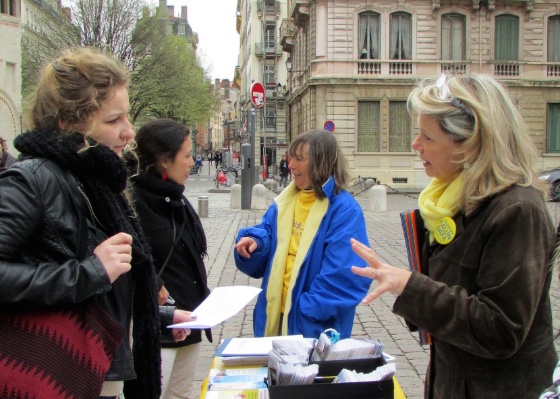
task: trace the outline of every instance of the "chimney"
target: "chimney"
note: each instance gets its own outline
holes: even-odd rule
[[[181,19],[185,20],[183,21],[188,21],[187,14],[187,6],[181,6]]]
[[[159,0],[159,7],[163,9],[166,9],[167,5],[167,0]]]
[[[72,15],[72,11],[70,7],[63,7],[62,10],[62,15],[66,16],[69,19],[67,20],[71,20]]]
[[[214,83],[215,89],[219,89],[220,87],[220,79],[216,78],[215,81],[215,85]]]
[[[173,5],[169,5],[168,4],[167,9],[168,16],[173,17],[174,17],[174,7]]]

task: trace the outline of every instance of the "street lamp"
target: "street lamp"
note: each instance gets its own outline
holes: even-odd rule
[[[303,72],[306,70],[292,70],[293,64],[291,57],[288,57],[285,63],[287,71],[290,73],[296,73]]]
[[[286,64],[286,68],[288,72],[292,72],[292,66],[293,66],[292,62],[291,57],[288,57],[285,63]]]

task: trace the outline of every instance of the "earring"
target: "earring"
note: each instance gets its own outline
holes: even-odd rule
[[[162,175],[162,180],[165,181],[167,180],[169,176],[168,175],[167,171],[165,171]]]

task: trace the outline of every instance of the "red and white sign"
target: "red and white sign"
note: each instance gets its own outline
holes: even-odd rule
[[[329,120],[327,120],[324,124],[324,130],[333,133],[335,129],[335,125],[333,121]]]
[[[250,92],[250,96],[252,104],[257,108],[262,108],[260,107],[264,106],[265,100],[265,90],[262,84],[257,82],[255,82],[251,85]]]

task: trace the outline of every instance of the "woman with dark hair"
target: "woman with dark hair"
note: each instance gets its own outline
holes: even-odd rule
[[[350,250],[350,238],[357,236],[359,241],[369,246],[364,215],[359,205],[344,188],[348,179],[346,160],[333,134],[318,130],[299,134],[289,147],[290,165],[293,178],[291,182],[274,201],[263,217],[260,224],[240,230],[234,252],[236,264],[239,270],[254,278],[263,278],[261,291],[255,307],[253,319],[255,337],[301,334],[305,337],[318,338],[323,331],[329,328],[337,330],[344,339],[351,335],[356,307],[369,288],[367,279],[354,277],[351,272],[350,265],[364,262]]]
[[[160,279],[160,303],[171,297],[178,308],[193,311],[209,294],[204,258],[207,248],[205,235],[200,219],[186,197],[183,194],[188,174],[194,164],[192,154],[192,144],[190,131],[184,125],[169,119],[162,119],[147,123],[138,132],[136,138],[136,151],[139,161],[140,173],[131,179],[134,187],[136,209],[139,215],[141,224],[151,246],[155,265]],[[162,344],[162,398],[190,398],[193,390],[202,337],[200,330],[193,330],[185,341],[178,343],[174,342]],[[211,342],[211,332],[209,328],[206,332],[207,337]]]
[[[5,397],[73,397],[77,398],[120,397],[124,387],[126,397],[134,398],[158,399],[160,394],[160,337],[162,328],[169,324],[192,320],[187,313],[169,307],[160,317],[157,300],[157,281],[150,250],[127,196],[127,168],[121,156],[135,133],[128,119],[129,103],[127,86],[129,74],[125,66],[114,58],[88,48],[79,48],[66,51],[42,70],[28,122],[34,129],[18,135],[14,143],[24,159],[0,175],[0,351],[0,386]],[[189,330],[173,330],[175,340],[184,340]]]
[[[6,142],[1,136],[0,139],[0,171],[7,169],[15,163],[18,161],[8,152],[7,144],[6,146]]]

